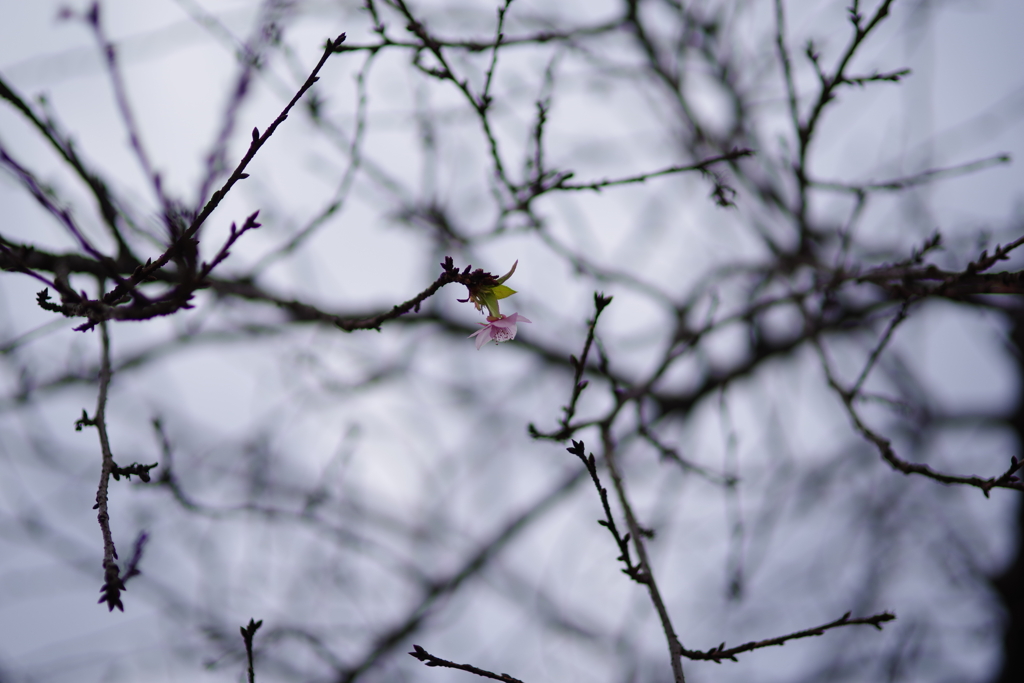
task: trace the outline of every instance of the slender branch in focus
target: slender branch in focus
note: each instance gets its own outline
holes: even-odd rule
[[[414,651],[407,653],[421,661],[428,667],[444,667],[466,671],[475,674],[479,676],[509,683],[524,683],[508,674],[498,674],[467,664],[460,664],[442,659],[431,654],[420,646],[413,644]]]
[[[346,37],[344,33],[335,39],[327,41],[322,56],[307,79],[273,122],[261,135],[257,128],[253,129],[252,140],[246,153],[225,182],[210,198],[189,225],[161,256],[138,268],[127,283],[114,288],[102,297],[102,302],[108,305],[118,301],[126,294],[129,287],[135,287],[168,263],[177,255],[189,249],[207,219],[237,182],[247,177],[245,169],[258,152],[285,120],[296,103],[319,79],[318,74],[330,56],[338,51]],[[165,305],[153,308],[150,317],[171,313],[185,306],[191,289],[181,292],[174,290],[160,303]],[[113,314],[112,308],[102,312],[107,316],[125,319],[144,319],[148,311],[144,307],[133,315],[122,316]],[[92,321],[82,329],[89,329],[96,321]]]
[[[577,359],[575,355],[570,356],[570,362],[574,369],[573,391],[568,405],[563,408],[564,415],[561,421],[561,430],[555,434],[548,437],[557,440],[563,440],[571,435],[570,423],[575,414],[577,401],[589,382],[582,381],[582,377],[587,365],[589,355],[594,339],[595,329],[599,318],[604,309],[611,303],[613,297],[606,297],[601,293],[595,292],[594,296],[595,312],[593,317],[589,322],[587,335],[581,356]],[[534,434],[539,436],[535,429]]]
[[[245,646],[248,664],[247,673],[247,677],[248,683],[254,683],[255,679],[253,645],[253,639],[256,632],[262,625],[263,621],[255,621],[251,618],[247,626],[240,628],[241,633]]]
[[[80,431],[85,426],[94,426],[98,431],[102,455],[101,474],[94,507],[97,511],[97,517],[103,539],[104,555],[102,564],[104,571],[105,582],[100,590],[103,594],[99,602],[106,602],[109,612],[116,607],[123,612],[124,608],[120,598],[120,593],[125,587],[116,562],[118,558],[110,527],[108,507],[108,493],[109,481],[116,467],[110,447],[105,418],[108,391],[111,379],[110,344],[108,329],[105,321],[100,321],[99,327],[101,338],[101,362],[97,406],[93,417],[89,418],[83,409],[82,417],[76,422],[76,430]]]
[[[654,576],[653,571],[644,540],[653,536],[652,532],[641,527],[636,518],[626,492],[623,476],[616,461],[616,447],[611,434],[610,422],[605,422],[601,427],[602,443],[606,462],[621,506],[623,510],[634,546],[640,561],[644,583],[647,587],[652,602],[658,615],[668,644],[671,666],[675,683],[686,683],[681,661],[684,649],[672,624],[671,619]]]
[[[604,519],[598,520],[598,524],[606,528],[613,537],[621,554],[615,559],[621,562],[626,566],[621,571],[638,583],[645,584],[647,579],[642,566],[633,563],[630,553],[629,543],[632,533],[620,534],[610,507],[607,490],[602,485],[599,478],[595,456],[586,454],[584,442],[572,440],[572,447],[565,449],[569,452],[577,456],[583,463],[598,493],[605,515]]]
[[[791,640],[823,635],[826,631],[836,628],[852,625],[871,625],[882,631],[882,623],[894,620],[896,615],[886,612],[865,618],[849,619],[851,613],[847,612],[844,616],[835,621],[813,628],[766,640],[749,642],[733,648],[725,649],[725,642],[716,647],[706,651],[696,651],[684,650],[682,655],[692,660],[708,660],[720,663],[724,660],[738,661],[735,655],[754,650],[774,646],[781,646]]]

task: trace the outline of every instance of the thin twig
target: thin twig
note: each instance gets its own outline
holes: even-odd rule
[[[282,14],[289,9],[290,2],[261,2],[261,15],[255,23],[248,39],[244,42],[236,38],[226,26],[214,15],[206,11],[194,0],[176,0],[196,23],[202,26],[233,52],[240,68],[235,78],[230,97],[223,110],[220,128],[206,156],[206,168],[196,196],[195,206],[205,203],[218,176],[224,171],[227,149],[247,96],[251,93],[251,84],[254,74],[259,73],[265,76],[271,70],[262,68],[267,49],[275,44],[275,36],[279,36]]]
[[[204,263],[196,279],[201,282],[211,273],[213,269],[227,258],[234,243],[247,231],[261,227],[261,224],[256,222],[259,210],[249,215],[239,230],[234,222],[231,224],[228,237],[221,249],[210,262]]]
[[[716,648],[705,651],[698,651],[684,650],[683,655],[687,658],[693,660],[708,660],[720,663],[724,660],[738,661],[735,655],[754,650],[774,646],[781,646],[792,640],[823,635],[826,631],[836,628],[853,625],[871,625],[882,631],[882,623],[896,619],[895,615],[885,612],[864,618],[849,619],[851,612],[847,612],[844,616],[837,620],[817,627],[766,640],[749,642],[733,648],[726,649],[724,642]]]
[[[245,646],[248,664],[247,673],[247,677],[248,683],[255,683],[253,644],[253,639],[256,632],[261,626],[263,621],[255,621],[251,618],[247,626],[240,628],[241,633]]]
[[[906,319],[911,300],[904,301],[896,315],[891,320],[881,338],[872,351],[865,365],[850,391],[850,394],[855,397],[859,394],[863,385],[884,349],[886,348],[896,328]]]
[[[800,126],[797,93],[792,71],[792,62],[786,42],[785,31],[785,20],[783,0],[775,0],[775,12],[776,26],[775,39],[780,61],[782,65],[789,109],[791,120],[795,130],[799,130]]]
[[[408,653],[429,667],[442,667],[456,669],[466,671],[475,674],[479,676],[509,683],[524,683],[508,674],[498,674],[467,664],[460,664],[439,658],[431,654],[419,645],[413,644],[414,651]]]
[[[9,155],[3,145],[0,143],[0,163],[8,167],[39,204],[58,220],[78,243],[81,248],[98,264],[102,267],[104,275],[118,282],[124,281],[118,271],[118,264],[112,259],[99,252],[86,237],[67,207],[61,206],[52,188],[39,181],[36,175]],[[69,287],[62,287],[60,293],[76,302],[80,297]]]
[[[930,169],[908,176],[883,181],[864,183],[845,183],[825,181],[810,181],[810,185],[817,188],[855,194],[883,191],[899,191],[909,188],[929,183],[935,180],[952,177],[957,177],[995,166],[1011,163],[1011,157],[1007,154],[997,154],[983,159],[947,167]]]
[[[125,584],[130,579],[141,574],[141,571],[138,567],[141,562],[145,546],[149,539],[148,535],[145,531],[141,531],[138,535],[135,542],[132,556],[126,565],[123,573],[122,580]]]
[[[408,642],[407,638],[421,627],[430,617],[432,608],[437,601],[454,592],[469,579],[479,574],[505,548],[545,512],[569,493],[584,479],[582,472],[577,472],[559,483],[518,514],[514,516],[498,531],[479,545],[476,551],[470,554],[458,568],[449,574],[431,582],[424,593],[403,618],[393,625],[379,632],[371,648],[356,662],[341,672],[337,679],[341,683],[353,683],[389,653]]]
[[[490,94],[493,81],[493,77],[497,66],[499,50],[501,46],[504,37],[503,28],[506,14],[513,0],[505,0],[505,4],[497,10],[497,24],[495,34],[495,38],[492,51],[491,61],[486,73],[484,87],[480,99],[480,103],[485,107],[489,106],[492,99]]]
[[[539,31],[535,33],[508,37],[503,35],[501,42],[502,47],[529,45],[541,45],[554,42],[567,42],[574,41],[580,37],[597,37],[620,30],[623,22],[619,19],[614,19],[608,22],[562,31]],[[423,49],[422,42],[396,39],[386,36],[383,40],[374,43],[354,44],[346,44],[341,50],[345,52],[378,52],[385,48],[400,48],[410,50]],[[494,40],[467,40],[449,39],[435,36],[434,40],[440,47],[465,50],[472,53],[484,52],[495,48]],[[379,25],[380,17],[374,17],[375,24]]]
[[[626,492],[623,478],[616,461],[616,449],[611,433],[610,423],[606,422],[600,427],[605,460],[612,478],[619,502],[623,510],[636,552],[640,561],[643,579],[662,626],[667,641],[674,683],[686,683],[681,661],[684,649],[676,633],[666,606],[660,592],[646,548],[644,538],[652,535],[649,531],[641,527],[636,518]]]
[[[657,450],[662,459],[676,463],[684,471],[696,474],[713,483],[728,487],[734,486],[739,480],[736,476],[714,472],[692,462],[681,454],[678,449],[664,443],[652,432],[640,414],[640,423],[637,428],[637,434]],[[640,411],[643,403],[638,400],[636,408]]]
[[[800,148],[799,166],[803,175],[807,160],[807,152],[818,122],[825,107],[835,99],[834,90],[840,85],[847,83],[844,71],[868,35],[888,16],[892,0],[883,0],[866,26],[862,24],[862,17],[855,12],[851,14],[851,22],[854,27],[854,34],[830,76],[822,80],[819,94],[806,120],[799,128]]]
[[[393,4],[403,15],[408,22],[407,29],[423,42],[421,47],[429,51],[440,65],[440,69],[421,64],[418,51],[412,63],[424,74],[453,83],[468,101],[477,113],[488,145],[496,176],[509,194],[514,194],[515,186],[507,174],[489,112],[489,100],[474,95],[467,79],[459,79],[446,56],[441,43],[433,37],[425,25],[416,19],[404,0],[394,0]],[[503,14],[498,21],[503,22]]]
[[[627,532],[624,536],[620,534],[611,509],[608,497],[608,493],[601,483],[597,470],[597,463],[594,454],[587,455],[584,442],[572,440],[572,447],[565,449],[569,452],[577,456],[583,463],[598,493],[605,516],[598,524],[606,528],[614,539],[620,554],[616,559],[626,565],[622,572],[639,584],[646,584],[646,576],[641,565],[634,564],[631,558],[629,544],[631,534]]]
[[[708,158],[693,164],[672,166],[657,171],[614,179],[604,179],[588,183],[574,184],[564,183],[572,174],[562,175],[559,180],[552,184],[547,190],[557,190],[574,191],[587,190],[598,191],[607,187],[642,183],[649,179],[674,174],[693,171],[706,171],[708,167],[721,162],[733,161],[753,155],[753,151],[748,149],[735,149],[729,152],[713,157]]]
[[[244,171],[256,154],[285,120],[296,103],[319,79],[318,74],[330,56],[338,51],[346,37],[344,33],[333,40],[328,40],[319,61],[303,84],[269,127],[261,135],[257,128],[253,129],[252,140],[247,151],[223,185],[213,194],[188,227],[161,256],[141,267],[133,274],[127,286],[135,287],[165,265],[192,242],[207,219],[237,182],[249,176]],[[154,308],[150,317],[167,314],[187,305],[187,296],[175,296],[160,302],[162,306]],[[107,304],[118,301],[126,292],[126,285],[116,287],[101,298]],[[102,314],[123,319],[141,319],[147,316],[145,309],[125,315],[118,315],[111,309],[105,309]]]
[[[272,263],[291,254],[331,218],[344,208],[359,171],[363,163],[362,146],[365,140],[368,100],[366,79],[377,53],[370,52],[356,77],[357,101],[355,117],[355,125],[351,140],[347,148],[349,163],[334,195],[329,204],[323,209],[301,229],[283,244],[269,252],[254,265],[249,273],[251,277],[263,271]],[[315,122],[322,120],[319,113],[310,105],[310,113]]]
[[[62,134],[55,124],[52,116],[45,112],[41,118],[15,90],[0,77],[0,98],[8,101],[28,119],[89,188],[98,205],[99,211],[108,230],[118,245],[118,261],[136,262],[118,227],[118,219],[122,214],[104,180],[87,168],[85,164],[79,156],[69,136]]]
[[[599,318],[604,309],[611,303],[613,297],[606,297],[601,293],[594,292],[595,313],[588,325],[588,331],[581,356],[577,358],[574,354],[570,356],[570,362],[574,368],[573,392],[569,402],[563,409],[564,414],[560,423],[561,427],[559,434],[550,437],[559,440],[569,438],[570,423],[575,414],[576,407],[579,397],[589,383],[581,380],[587,364],[588,358],[594,339],[595,329]]]
[[[841,385],[835,376],[820,337],[816,335],[812,340],[817,350],[829,385],[840,397],[855,428],[862,436],[876,447],[883,459],[895,469],[907,475],[917,474],[945,484],[954,484],[972,486],[980,489],[987,498],[993,488],[1003,488],[1024,491],[1024,483],[1016,474],[1024,467],[1024,463],[1015,457],[1011,457],[1008,469],[998,476],[987,478],[972,476],[949,475],[935,470],[928,465],[906,461],[897,454],[890,441],[866,425],[854,405],[855,395]]]
[[[108,38],[104,29],[100,9],[99,1],[92,3],[89,10],[82,15],[82,19],[90,26],[104,56],[117,107],[128,134],[131,147],[141,167],[164,211],[168,216],[171,204],[163,189],[161,180],[152,163],[142,141],[140,130],[130,103],[117,57],[117,48]]]
[[[991,273],[985,273],[1000,261],[1009,260],[1009,254],[1024,244],[1024,236],[1004,245],[997,245],[990,255],[986,249],[962,271],[944,271],[933,265],[920,266],[922,251],[907,261],[873,269],[856,277],[856,283],[868,282],[887,289],[893,298],[920,299],[931,296],[958,298],[974,294],[1011,294],[1024,293],[1024,271]],[[938,282],[933,286],[924,285],[929,281]],[[932,240],[937,246],[937,237]]]
[[[111,451],[105,419],[105,413],[109,386],[111,381],[110,344],[108,329],[105,321],[100,321],[99,327],[101,338],[101,363],[97,404],[94,415],[90,420],[83,409],[83,416],[76,424],[76,429],[80,430],[84,426],[94,426],[98,430],[102,456],[101,474],[96,496],[97,516],[103,539],[104,551],[103,565],[105,582],[101,589],[103,595],[99,602],[107,602],[109,612],[116,607],[123,612],[124,608],[120,598],[120,591],[125,588],[116,561],[118,557],[110,528],[108,506],[108,488],[110,478],[116,466]]]

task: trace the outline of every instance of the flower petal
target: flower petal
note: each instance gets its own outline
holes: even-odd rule
[[[517,334],[517,322],[532,322],[516,312],[509,316],[502,316],[487,323],[479,323],[484,327],[468,337],[476,337],[476,346],[478,350],[490,340],[500,343],[513,340]]]
[[[475,344],[478,350],[489,341],[491,340],[491,331],[489,325],[481,323],[485,327],[470,335],[469,338],[477,337]]]

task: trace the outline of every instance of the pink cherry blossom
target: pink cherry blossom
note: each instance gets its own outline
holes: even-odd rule
[[[509,341],[515,338],[517,331],[517,322],[530,323],[532,322],[516,312],[509,316],[503,315],[486,323],[480,323],[484,328],[469,336],[477,338],[475,343],[478,350],[488,342],[493,340],[497,343]]]

